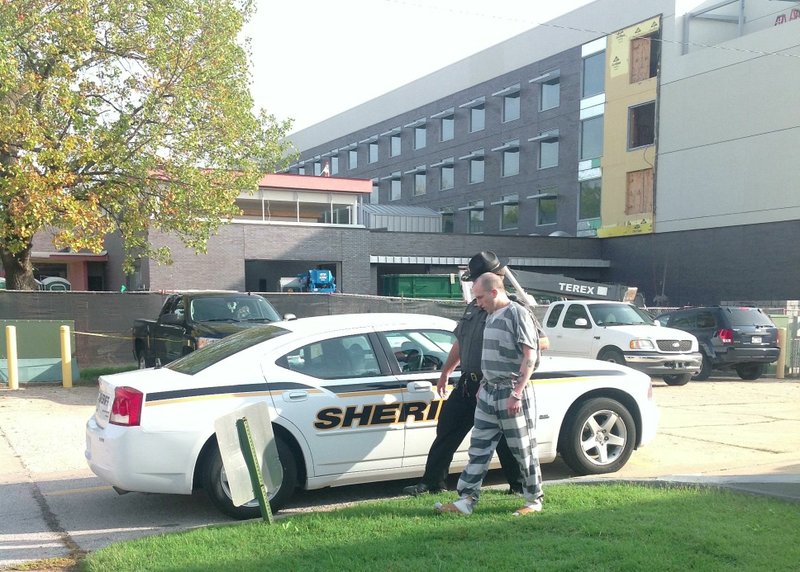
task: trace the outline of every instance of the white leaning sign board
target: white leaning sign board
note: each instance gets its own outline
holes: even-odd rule
[[[215,420],[215,431],[234,506],[240,506],[254,499],[255,495],[247,466],[241,448],[236,423],[240,418],[246,418],[249,426],[257,458],[268,493],[276,490],[282,481],[283,475],[275,441],[267,402],[259,402],[239,409]]]

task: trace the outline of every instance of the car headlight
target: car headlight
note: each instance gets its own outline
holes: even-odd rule
[[[637,350],[651,350],[655,349],[655,346],[651,340],[647,339],[636,339],[630,341],[630,349]]]
[[[200,349],[205,346],[209,344],[214,342],[219,341],[220,338],[204,337],[201,337],[197,338],[197,349]]]

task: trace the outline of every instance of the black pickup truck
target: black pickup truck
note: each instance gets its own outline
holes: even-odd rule
[[[165,301],[156,320],[143,319],[135,320],[132,333],[134,340],[134,355],[140,368],[152,367],[158,363],[164,364],[222,338],[252,326],[284,319],[264,297],[248,293],[204,291],[172,294]],[[294,315],[287,315],[285,319],[292,319]]]

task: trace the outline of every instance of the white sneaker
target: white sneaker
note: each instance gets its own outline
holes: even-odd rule
[[[522,516],[534,513],[542,512],[543,505],[541,500],[537,499],[537,500],[519,509],[513,513],[513,516]]]
[[[444,505],[440,502],[436,502],[434,506],[435,510],[440,513],[454,513],[466,515],[470,515],[473,510],[473,504],[468,498],[462,498]]]

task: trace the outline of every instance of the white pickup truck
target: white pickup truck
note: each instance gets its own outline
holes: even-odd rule
[[[668,385],[684,385],[701,369],[702,359],[697,340],[693,335],[683,331],[658,325],[647,313],[630,303],[605,301],[571,300],[551,303],[547,310],[541,323],[548,336],[550,345],[546,355],[593,358],[623,364],[652,376],[662,377]]]

